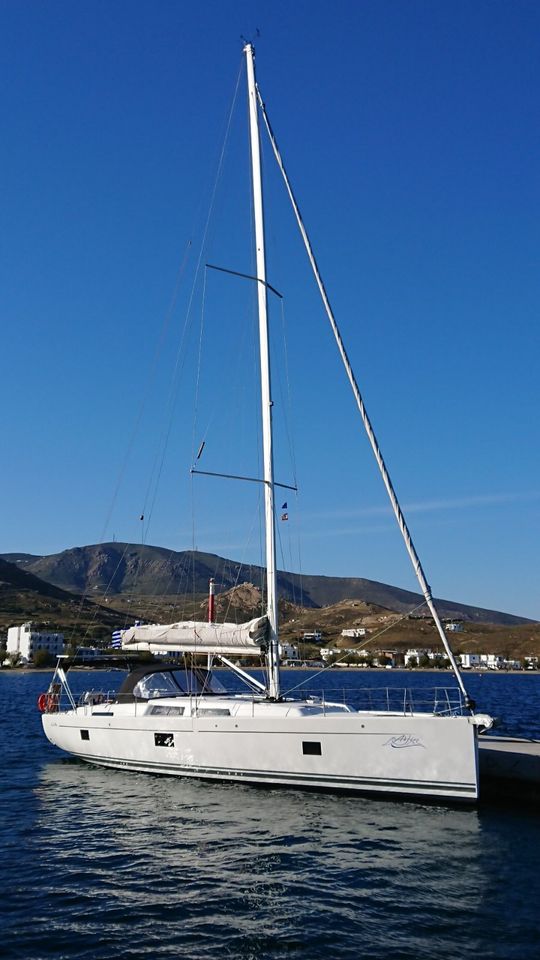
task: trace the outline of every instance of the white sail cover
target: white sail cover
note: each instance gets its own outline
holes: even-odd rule
[[[194,653],[208,653],[228,655],[258,656],[265,641],[268,629],[268,618],[263,616],[242,624],[230,623],[215,623],[191,621],[184,621],[167,625],[155,624],[135,625],[122,632],[122,649],[129,650],[164,651]]]

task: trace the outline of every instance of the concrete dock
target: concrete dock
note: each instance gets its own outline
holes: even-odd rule
[[[480,736],[479,741],[480,799],[514,799],[528,801],[540,800],[540,741],[498,736]]]

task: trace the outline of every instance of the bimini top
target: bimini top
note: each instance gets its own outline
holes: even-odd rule
[[[217,678],[212,676],[211,672],[203,668],[195,667],[183,668],[179,665],[173,665],[166,663],[157,663],[136,668],[126,677],[118,691],[117,698],[118,702],[130,702],[138,700],[146,701],[152,699],[196,695],[225,694],[226,690]]]

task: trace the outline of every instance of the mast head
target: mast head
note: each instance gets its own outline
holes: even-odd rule
[[[243,52],[246,53],[250,52],[254,57],[255,51],[252,41],[248,41],[244,35],[240,35],[240,39],[242,40],[243,46]],[[254,35],[257,39],[260,37],[260,30],[257,28],[255,28]]]

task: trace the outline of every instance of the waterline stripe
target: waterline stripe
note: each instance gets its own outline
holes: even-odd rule
[[[133,761],[82,754],[75,755],[88,762],[120,769],[130,769],[142,771],[167,773],[171,775],[182,775],[218,779],[237,779],[247,781],[288,783],[310,785],[343,785],[344,787],[367,786],[397,790],[401,789],[412,790],[420,789],[435,792],[450,791],[476,796],[475,783],[453,782],[437,782],[383,778],[353,777],[314,773],[298,774],[282,771],[265,771],[231,770],[226,768],[189,766],[180,764],[163,764],[152,761]]]

